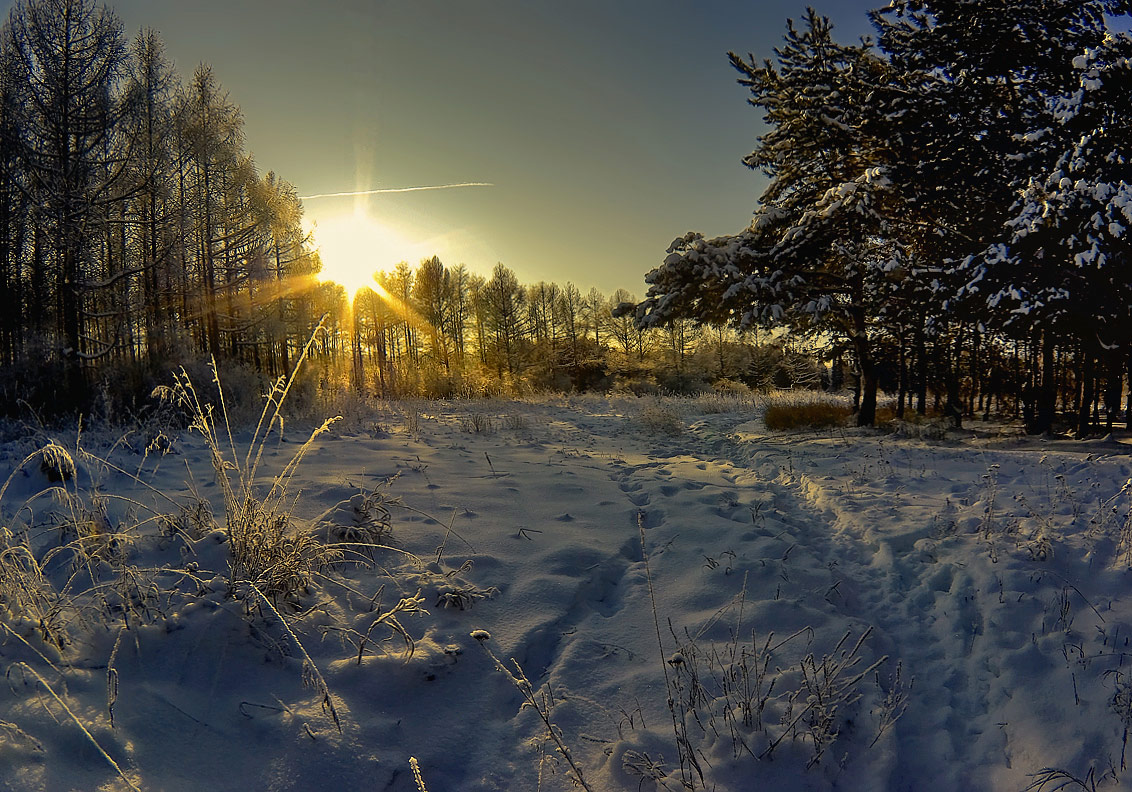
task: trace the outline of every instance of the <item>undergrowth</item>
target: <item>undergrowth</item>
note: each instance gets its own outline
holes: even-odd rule
[[[821,429],[845,425],[852,414],[852,408],[844,403],[814,396],[809,398],[799,398],[788,401],[777,400],[767,404],[764,414],[764,424],[769,431],[787,431]]]
[[[129,751],[117,737],[119,689],[117,657],[123,637],[149,625],[164,625],[167,634],[183,627],[183,613],[206,614],[221,608],[248,622],[253,634],[279,656],[297,664],[303,684],[312,689],[325,718],[338,733],[350,726],[309,649],[310,636],[338,635],[358,663],[371,656],[413,657],[416,642],[405,618],[427,615],[423,593],[397,595],[392,606],[381,605],[385,586],[375,573],[354,580],[343,573],[361,566],[395,580],[402,568],[377,558],[389,553],[415,571],[396,584],[401,592],[412,577],[431,589],[439,607],[463,608],[495,591],[474,587],[462,577],[469,564],[444,573],[439,561],[429,566],[411,553],[392,546],[393,510],[402,504],[388,493],[393,477],[311,520],[296,515],[295,474],[318,437],[333,425],[335,418],[323,422],[269,475],[265,461],[283,447],[283,408],[296,376],[279,380],[270,388],[249,440],[242,444],[226,407],[225,392],[215,365],[211,371],[219,404],[207,403],[184,369],[154,393],[173,412],[185,415],[188,431],[201,435],[215,480],[216,503],[201,495],[197,481],[187,480],[188,500],[178,499],[146,482],[150,452],[117,442],[110,451],[142,456],[137,468],[85,450],[80,432],[71,447],[51,440],[22,458],[0,488],[0,651],[10,687],[39,702],[55,722],[71,722],[128,788],[140,788],[146,768],[130,767]],[[75,660],[104,651],[104,635],[118,634],[107,659],[107,706],[101,718],[80,713],[68,690]],[[0,738],[41,749],[45,743],[30,724],[0,719]],[[111,476],[148,495],[149,502],[105,493],[100,482]],[[15,482],[25,494],[37,475],[48,484],[18,503],[9,503]],[[189,607],[207,599],[209,608]]]

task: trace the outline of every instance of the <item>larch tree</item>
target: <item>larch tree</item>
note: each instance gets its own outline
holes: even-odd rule
[[[208,65],[200,64],[180,96],[178,119],[189,170],[186,182],[185,210],[189,216],[199,272],[198,280],[204,301],[194,311],[200,316],[204,346],[212,356],[222,355],[219,314],[221,262],[217,247],[224,228],[224,182],[226,174],[234,168],[243,142],[242,115],[220,86]]]
[[[177,331],[172,291],[173,254],[178,245],[176,207],[169,188],[173,181],[175,154],[173,143],[173,102],[177,83],[160,38],[153,30],[143,30],[131,44],[125,92],[130,96],[130,114],[125,118],[132,149],[132,179],[135,189],[129,213],[139,235],[137,257],[142,273],[142,300],[144,309],[138,318],[150,367],[165,365],[170,341]]]
[[[511,378],[521,372],[521,342],[526,323],[524,313],[525,293],[513,271],[501,263],[497,263],[493,270],[491,279],[487,281],[481,293],[484,306],[488,348],[487,360],[496,369],[498,376]]]
[[[434,365],[443,369],[445,373],[451,372],[451,340],[446,331],[452,298],[451,276],[448,270],[436,255],[428,259],[422,260],[417,269],[414,280],[413,295],[416,307],[423,321],[429,344],[428,355]]]
[[[53,298],[54,331],[41,327],[45,342],[63,364],[69,400],[77,398],[85,390],[85,364],[113,351],[116,339],[99,338],[90,331],[91,300],[111,284],[95,266],[96,246],[104,228],[106,203],[121,199],[126,189],[126,167],[116,148],[115,136],[126,112],[119,89],[127,58],[126,42],[118,17],[90,0],[25,0],[14,5],[3,34],[4,64],[10,72],[9,89],[15,94],[9,108],[21,133],[15,138],[23,189],[30,198],[32,228],[42,230],[40,255],[32,266],[45,266]]]

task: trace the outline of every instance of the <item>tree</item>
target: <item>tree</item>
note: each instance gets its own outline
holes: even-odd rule
[[[450,371],[450,339],[446,332],[452,297],[451,275],[437,256],[422,261],[417,269],[414,280],[413,296],[429,337],[429,355],[436,364],[442,367],[446,373]]]
[[[192,219],[203,302],[203,334],[206,348],[212,356],[221,355],[218,309],[219,282],[217,260],[217,247],[221,229],[224,225],[223,182],[225,173],[235,168],[243,140],[242,115],[218,84],[210,67],[202,62],[195,71],[189,86],[182,91],[178,116],[181,137],[186,147],[186,160],[191,166],[185,199],[186,210]]]
[[[1087,434],[1091,423],[1088,411],[1097,360],[1104,357],[1126,361],[1132,346],[1132,249],[1127,231],[1132,224],[1132,137],[1128,87],[1132,82],[1132,36],[1112,33],[1101,46],[1086,49],[1071,59],[1079,81],[1073,90],[1047,100],[1059,129],[1046,134],[1065,142],[1065,148],[1046,175],[1032,179],[1007,226],[1008,238],[967,262],[965,295],[992,311],[1005,331],[1023,337],[1039,334],[1076,348],[1081,365],[1079,374],[1084,388],[1079,403],[1078,432]],[[1048,408],[1032,431],[1049,429]]]
[[[291,345],[290,328],[299,323],[306,328],[294,306],[296,293],[302,292],[308,284],[312,273],[312,262],[307,250],[309,236],[303,229],[301,224],[303,209],[294,186],[279,178],[274,171],[269,171],[256,187],[257,199],[254,203],[260,207],[270,236],[266,253],[274,283],[271,292],[274,296],[274,314],[268,324],[273,350],[278,349],[280,366],[276,366],[274,351],[271,356],[272,374],[289,376],[291,372]]]
[[[569,282],[561,290],[557,305],[558,321],[565,331],[565,338],[568,343],[567,352],[569,356],[568,361],[570,366],[577,367],[583,362],[580,346],[580,341],[584,333],[581,324],[582,307],[583,299],[581,293],[574,284]]]
[[[126,46],[120,22],[112,12],[90,0],[22,0],[13,7],[3,35],[4,64],[11,76],[7,87],[15,93],[8,107],[20,132],[14,139],[21,177],[20,187],[29,195],[33,227],[43,230],[41,256],[34,265],[48,267],[47,279],[54,293],[55,330],[53,344],[64,365],[70,399],[77,399],[85,389],[84,364],[114,350],[117,339],[105,340],[89,334],[91,293],[113,285],[96,271],[96,243],[104,227],[106,204],[122,199],[126,190],[124,161],[116,150],[116,137],[127,109],[117,91],[126,64]]]
[[[674,242],[663,265],[645,277],[651,287],[636,312],[639,327],[662,326],[681,318],[709,324],[730,323],[741,329],[756,325],[787,326],[806,332],[826,332],[850,339],[863,380],[863,393],[857,423],[871,426],[875,417],[877,382],[873,349],[875,317],[903,260],[899,246],[888,240],[888,145],[866,121],[871,96],[888,78],[888,66],[864,45],[846,46],[834,42],[830,22],[809,8],[802,30],[789,21],[784,45],[775,50],[778,65],[729,55],[751,95],[749,103],[765,110],[769,131],[759,139],[759,146],[744,161],[749,167],[762,169],[771,179],[750,228],[737,235],[708,241],[694,232]]]
[[[137,257],[142,276],[144,311],[140,317],[140,331],[151,366],[164,365],[169,337],[176,332],[177,322],[172,298],[172,252],[178,246],[176,210],[169,189],[174,174],[173,125],[172,103],[176,83],[171,66],[165,57],[163,42],[153,30],[145,30],[131,43],[125,91],[130,112],[125,119],[130,146],[131,180],[135,190],[128,212],[139,230]]]
[[[914,260],[933,273],[938,334],[958,338],[957,350],[965,337],[977,338],[975,327],[987,305],[980,299],[971,300],[971,283],[990,275],[981,264],[983,251],[1004,241],[1013,204],[1032,179],[1048,172],[1062,150],[1049,100],[1070,90],[1076,78],[1071,65],[1075,55],[1100,45],[1106,34],[1105,14],[1126,13],[1125,3],[1090,0],[993,0],[977,3],[954,0],[898,0],[871,14],[883,50],[899,77],[877,92],[875,114],[886,121],[889,143],[895,153],[890,174],[901,220],[900,236]],[[1030,427],[1035,431],[1047,430],[1053,421],[1055,334],[1039,331],[1043,360],[1038,413],[1043,417]],[[959,352],[944,354],[949,401],[958,400]],[[1028,281],[1032,273],[995,267],[1003,285]],[[988,326],[1002,330],[1003,311],[991,314]]]
[[[501,263],[497,263],[489,280],[482,291],[482,298],[485,311],[488,351],[487,359],[496,369],[498,376],[503,377],[505,371],[510,378],[519,372],[520,365],[520,341],[524,326],[523,318],[524,292],[513,272]]]

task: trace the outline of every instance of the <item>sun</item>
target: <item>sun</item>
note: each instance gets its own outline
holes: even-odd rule
[[[333,282],[341,285],[352,299],[362,288],[376,288],[374,276],[378,271],[391,268],[401,261],[412,261],[419,253],[416,246],[363,211],[317,220],[311,231],[323,265],[317,277],[322,282]]]

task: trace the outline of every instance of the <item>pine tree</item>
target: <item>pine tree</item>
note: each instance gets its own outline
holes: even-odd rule
[[[1074,89],[1047,102],[1058,128],[1045,135],[1065,142],[1065,147],[1047,173],[1031,179],[1007,226],[1007,238],[968,262],[966,270],[971,276],[964,293],[997,315],[1004,330],[1021,337],[1040,334],[1077,351],[1081,363],[1079,374],[1087,390],[1093,383],[1096,362],[1102,358],[1127,360],[1132,344],[1132,250],[1127,230],[1132,224],[1132,90],[1132,36],[1112,33],[1099,47],[1088,48],[1071,59],[1078,79]],[[1078,428],[1082,434],[1090,430],[1086,406],[1090,399],[1083,393]],[[1047,424],[1035,427],[1038,432],[1049,428]]]
[[[771,179],[751,227],[737,235],[708,241],[693,233],[675,241],[663,265],[645,277],[651,288],[636,313],[640,327],[662,326],[674,319],[688,318],[707,323],[729,322],[741,328],[768,324],[836,334],[851,340],[865,388],[857,422],[870,426],[875,418],[877,383],[873,349],[875,316],[891,288],[892,274],[901,260],[888,240],[888,148],[885,139],[876,136],[867,115],[873,93],[889,79],[888,66],[865,45],[847,46],[834,41],[830,22],[809,8],[803,28],[789,22],[784,44],[775,50],[777,65],[729,54],[733,66],[743,75],[739,82],[751,91],[750,104],[763,109],[770,130],[759,139],[759,147],[743,161],[750,167],[762,169]]]
[[[879,43],[898,77],[874,96],[876,118],[884,119],[893,156],[889,173],[901,221],[898,233],[914,261],[932,275],[933,291],[928,330],[937,334],[951,410],[958,417],[959,364],[964,337],[977,338],[979,323],[998,330],[1015,323],[1004,310],[987,313],[985,300],[973,296],[989,287],[992,292],[1032,278],[1031,271],[985,266],[984,250],[1002,243],[1010,233],[1006,225],[1031,180],[1047,173],[1064,148],[1049,99],[1067,92],[1076,80],[1072,67],[1073,56],[1099,45],[1105,37],[1105,13],[1115,13],[1123,3],[1092,0],[898,0],[870,14],[879,34]],[[1062,339],[1034,327],[1028,335],[1015,333],[1015,338],[1039,337],[1043,361],[1037,422],[1030,429],[1047,430],[1053,419],[1054,348]],[[999,280],[995,288],[978,281]]]

